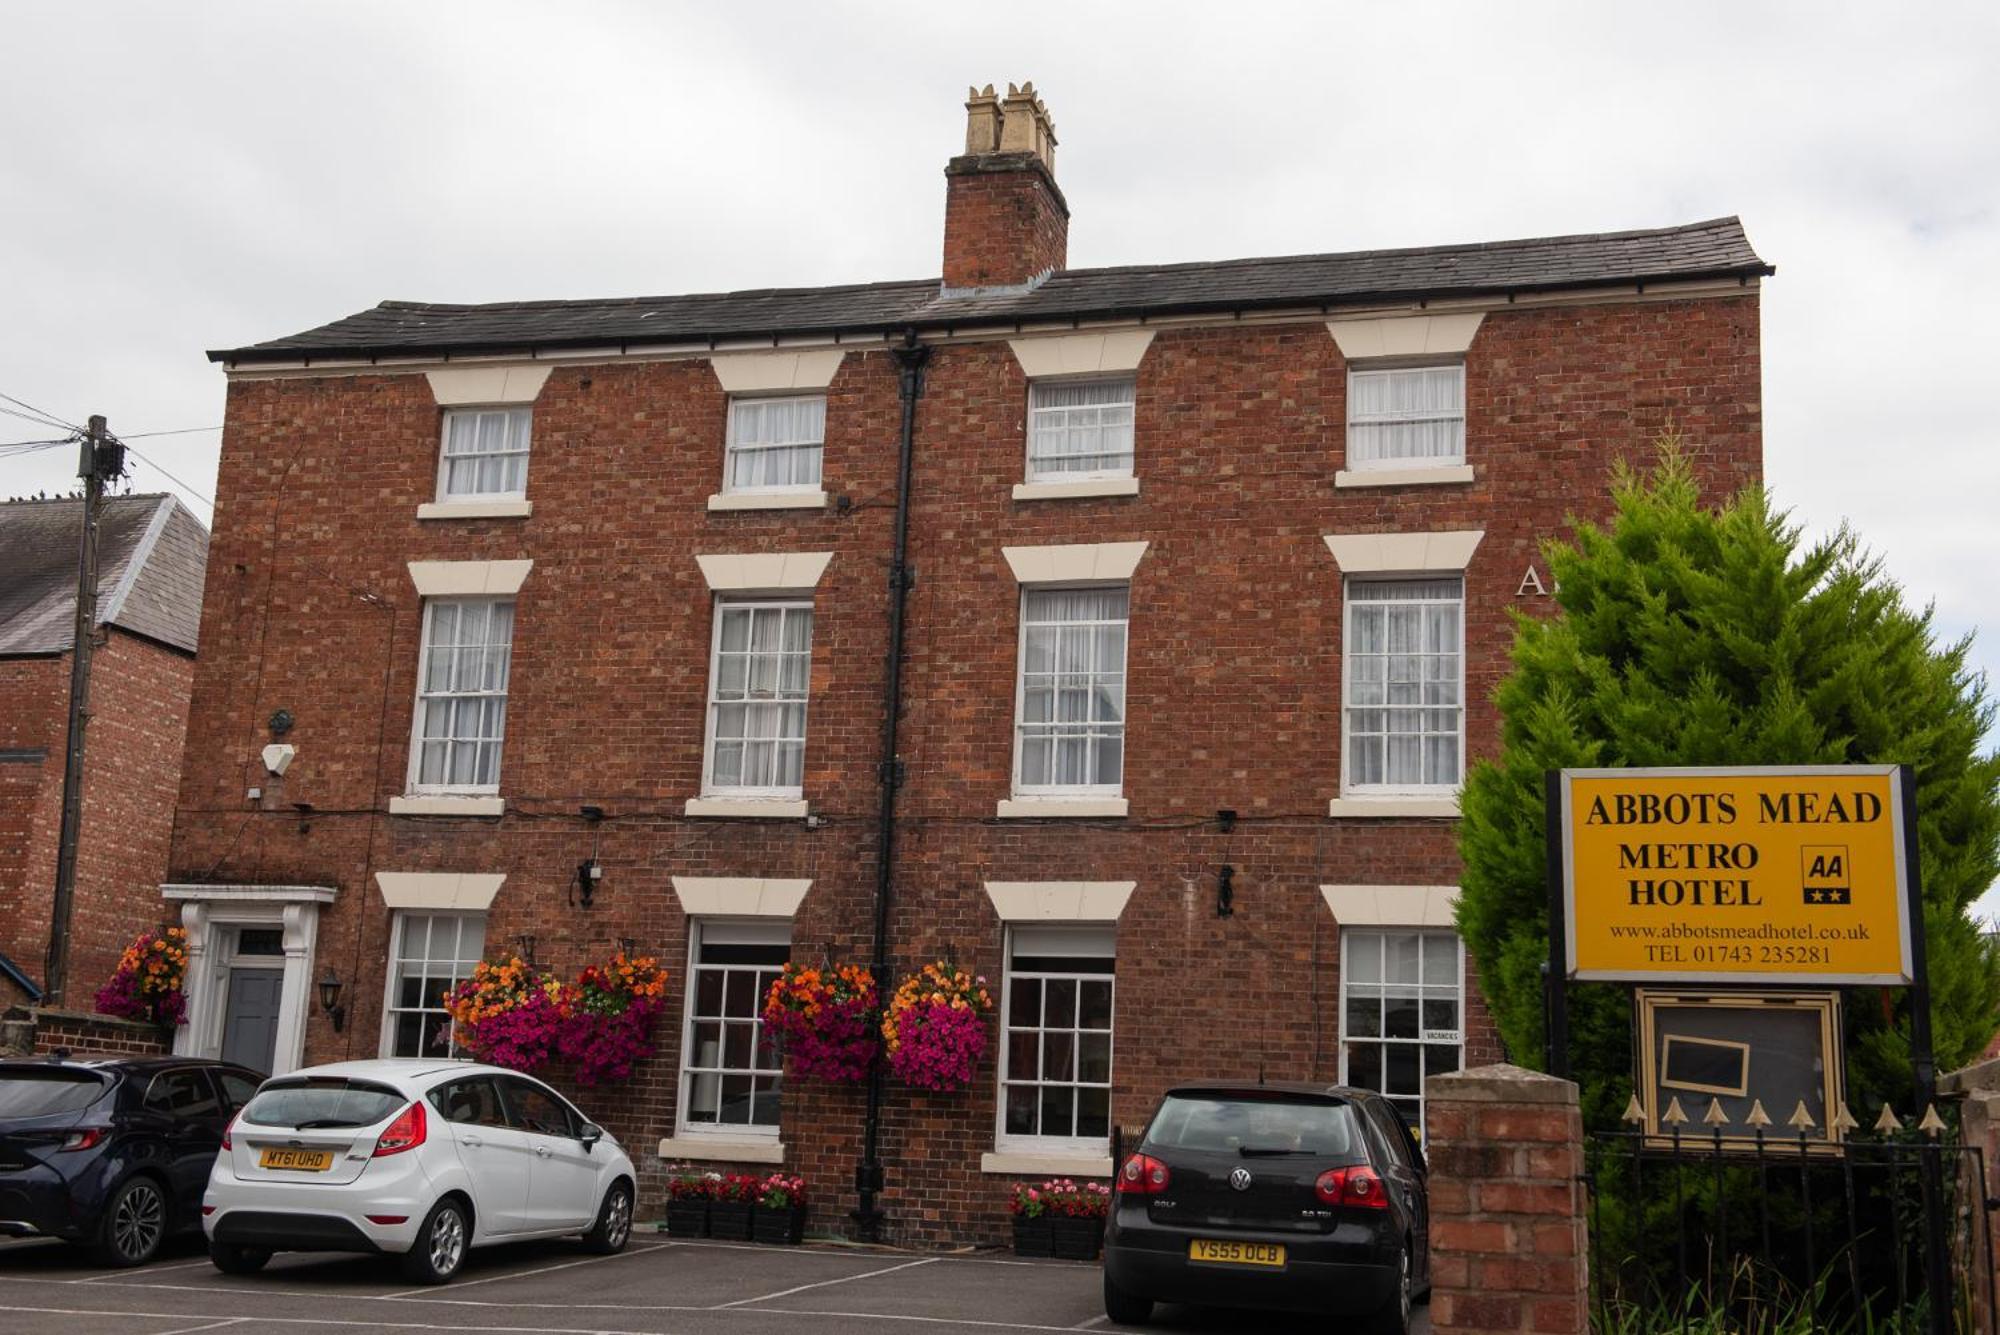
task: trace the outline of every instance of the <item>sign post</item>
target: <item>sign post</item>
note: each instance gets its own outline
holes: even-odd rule
[[[1899,765],[1773,767],[1577,769],[1548,772],[1545,793],[1550,911],[1547,1025],[1549,1070],[1568,1075],[1568,981],[1806,987],[1903,986],[1910,988],[1912,1064],[1919,1114],[1934,1100],[1935,1076],[1913,774]],[[1932,1329],[1943,1330],[1949,1302],[1949,1264],[1943,1240],[1941,1168],[1933,1152],[1924,1161],[1926,1272]]]

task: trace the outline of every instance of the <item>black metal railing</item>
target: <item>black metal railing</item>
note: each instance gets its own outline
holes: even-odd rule
[[[1810,1127],[1729,1126],[1714,1105],[1703,1125],[1669,1117],[1658,1134],[1635,1130],[1593,1133],[1586,1144],[1594,1328],[1601,1331],[1896,1332],[1995,1335],[1992,1210],[1985,1158],[1978,1148],[1957,1143],[1934,1112],[1915,1130],[1904,1130],[1891,1113],[1863,1134],[1841,1110],[1846,1139],[1831,1144]]]

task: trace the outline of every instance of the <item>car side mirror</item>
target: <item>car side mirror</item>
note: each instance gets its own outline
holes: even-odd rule
[[[603,1128],[593,1123],[586,1123],[579,1129],[578,1138],[584,1149],[588,1152],[592,1150],[596,1143],[602,1140],[605,1134]]]

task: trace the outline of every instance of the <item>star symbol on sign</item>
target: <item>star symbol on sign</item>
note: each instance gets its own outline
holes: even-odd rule
[[[1809,890],[1807,893],[1808,900],[1812,902],[1820,902],[1823,896],[1821,891],[1815,890]]]

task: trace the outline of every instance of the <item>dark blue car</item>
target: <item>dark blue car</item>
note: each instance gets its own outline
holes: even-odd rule
[[[57,1058],[0,1061],[0,1235],[53,1237],[89,1247],[105,1265],[144,1265],[171,1234],[199,1229],[202,1194],[228,1119],[253,1095],[263,1077],[231,1064],[187,1058],[97,1058],[72,1060]]]

